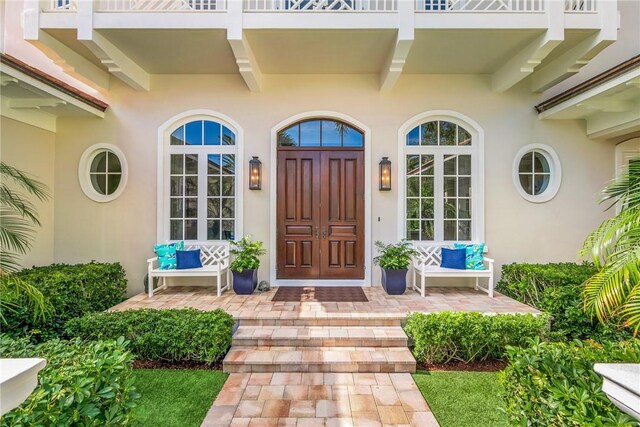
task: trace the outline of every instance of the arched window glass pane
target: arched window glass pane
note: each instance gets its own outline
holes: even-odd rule
[[[221,145],[221,125],[217,123],[209,121],[204,121],[204,145]]]
[[[300,125],[296,124],[282,131],[278,135],[278,146],[299,146],[299,126]]]
[[[346,147],[364,147],[364,135],[360,132],[354,129],[355,128],[346,127],[343,136],[343,145]]]
[[[321,136],[321,124],[320,120],[312,120],[300,123],[300,146],[303,147],[307,146],[316,147],[320,146]]]
[[[347,126],[339,122],[323,120],[322,123],[322,146],[331,147],[337,147],[342,145],[342,135],[346,132]]]

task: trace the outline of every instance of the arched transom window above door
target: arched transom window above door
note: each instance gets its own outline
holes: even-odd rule
[[[400,168],[402,225],[401,237],[417,241],[454,242],[459,241],[482,241],[483,235],[481,173],[481,148],[479,132],[453,117],[440,116],[426,118],[407,127],[407,131],[402,134],[402,164]]]
[[[298,122],[278,132],[278,147],[328,147],[337,148],[341,147],[350,148],[362,148],[364,144],[364,136],[363,132],[348,124],[338,120],[323,118],[317,118]]]

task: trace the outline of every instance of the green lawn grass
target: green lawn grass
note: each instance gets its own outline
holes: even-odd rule
[[[491,372],[438,371],[432,372],[420,371],[414,375],[415,381],[429,405],[434,415],[442,427],[498,427],[507,426],[506,416],[497,409],[501,402],[497,377],[497,373]]]
[[[135,385],[141,396],[136,412],[136,420],[133,425],[139,427],[180,427],[199,426],[227,378],[227,374],[220,371],[200,370],[136,369],[135,374]]]

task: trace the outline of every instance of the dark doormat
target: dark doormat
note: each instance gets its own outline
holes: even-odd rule
[[[272,299],[273,302],[301,302],[305,301],[326,302],[368,302],[366,295],[361,287],[313,287],[305,287],[291,286],[287,287],[281,286],[277,290]]]

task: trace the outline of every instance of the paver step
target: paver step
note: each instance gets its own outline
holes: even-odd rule
[[[296,316],[290,318],[284,317],[270,317],[258,318],[244,317],[240,316],[236,317],[240,326],[364,326],[373,327],[400,326],[407,316],[400,316],[396,314],[387,316],[383,315],[369,316],[362,315],[357,317],[347,316],[305,317],[299,314],[291,313]]]
[[[416,362],[408,348],[403,347],[289,347],[233,346],[223,361],[224,371],[229,373],[244,372],[354,372],[414,373],[416,369]]]
[[[408,338],[402,328],[398,326],[390,327],[337,326],[316,326],[300,327],[292,326],[288,327],[276,326],[240,326],[236,331],[233,337],[233,345],[240,346],[283,346],[306,347],[407,347]]]

